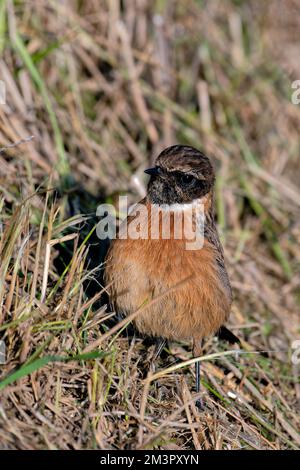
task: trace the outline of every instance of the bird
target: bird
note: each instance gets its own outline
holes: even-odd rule
[[[112,304],[116,311],[127,316],[144,306],[133,321],[140,333],[157,339],[157,356],[162,351],[166,341],[192,341],[193,358],[201,355],[203,339],[217,333],[228,319],[232,302],[232,291],[224,259],[224,254],[215,222],[214,193],[215,172],[209,157],[195,148],[187,145],[173,145],[163,150],[156,159],[153,167],[144,170],[150,177],[147,187],[146,197],[139,202],[142,214],[130,213],[120,227],[125,223],[127,232],[131,222],[139,226],[139,231],[149,236],[135,237],[117,235],[112,241],[106,257],[104,278],[108,289]],[[183,233],[181,238],[175,236],[175,219],[178,213],[191,215],[193,233],[199,230],[198,216],[202,214],[202,245],[194,249],[187,249],[192,240],[188,231]],[[152,216],[155,211],[160,214],[158,236],[151,238]],[[166,215],[170,220],[169,237],[163,237],[161,222]],[[195,363],[196,391],[199,396],[200,390],[200,361]],[[197,404],[201,407],[201,403],[198,399]]]

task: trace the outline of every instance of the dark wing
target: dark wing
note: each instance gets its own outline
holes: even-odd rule
[[[231,344],[241,344],[241,342],[239,338],[226,327],[223,324],[216,334],[217,335],[219,339],[224,340],[230,343]]]
[[[205,239],[214,247],[215,253],[215,258],[217,265],[221,281],[225,289],[228,294],[228,298],[230,303],[232,302],[232,291],[227,271],[225,265],[223,248],[220,241],[215,223],[213,217],[208,216],[205,224],[204,233]]]

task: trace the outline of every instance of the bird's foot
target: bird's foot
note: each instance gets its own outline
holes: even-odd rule
[[[195,402],[196,407],[198,408],[199,412],[204,412],[203,398],[202,400],[202,398],[198,398]]]

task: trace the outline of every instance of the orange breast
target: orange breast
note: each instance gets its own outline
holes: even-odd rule
[[[125,314],[130,314],[149,301],[186,279],[188,280],[181,286],[163,296],[161,300],[146,308],[135,320],[137,328],[143,333],[155,336],[162,336],[169,339],[201,338],[215,332],[224,322],[229,314],[230,306],[230,300],[226,291],[221,282],[215,257],[215,248],[206,241],[202,249],[195,251],[186,250],[186,240],[172,239],[144,240],[118,239],[113,242],[107,258],[106,277],[107,282],[112,282],[111,295],[117,309]],[[149,225],[149,219],[143,222]]]

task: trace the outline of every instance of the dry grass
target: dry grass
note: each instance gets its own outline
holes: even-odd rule
[[[1,0],[0,5],[0,76],[7,88],[7,105],[0,105],[0,209],[0,336],[7,348],[7,361],[1,368],[0,447],[6,449],[156,448],[165,449],[299,449],[299,369],[291,363],[291,343],[299,335],[300,235],[299,142],[300,108],[290,103],[290,82],[298,78],[295,51],[299,28],[299,5],[295,2],[226,1],[165,1],[149,2],[142,0],[114,1],[64,2]],[[270,353],[210,356],[203,362],[204,413],[199,414],[194,406],[192,369],[180,363],[191,358],[189,344],[173,344],[157,364],[155,377],[145,380],[152,349],[139,337],[128,338],[110,325],[111,317],[98,303],[101,288],[94,290],[95,297],[85,295],[86,281],[98,274],[90,269],[97,264],[91,256],[92,224],[87,218],[98,203],[113,200],[115,195],[127,191],[134,202],[143,191],[142,169],[164,147],[177,141],[201,147],[214,158],[218,170],[217,199],[218,221],[224,243],[235,299],[229,326],[241,338],[243,351],[274,350]],[[207,355],[228,351],[228,345],[210,338],[204,347]],[[33,135],[33,140],[7,147]],[[85,352],[94,342],[100,346]],[[281,47],[273,47],[278,39]]]

